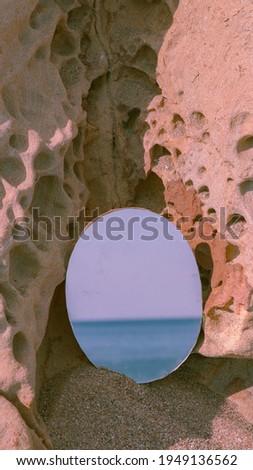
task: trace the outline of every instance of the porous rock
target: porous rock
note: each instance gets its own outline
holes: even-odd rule
[[[63,283],[70,254],[82,228],[77,217],[82,207],[91,218],[96,208],[101,213],[116,207],[141,206],[163,214],[179,226],[193,249],[199,266],[203,290],[204,317],[203,328],[196,350],[201,354],[190,359],[189,365],[196,380],[233,401],[249,422],[253,420],[245,411],[252,405],[252,382],[248,374],[253,353],[251,241],[252,237],[252,93],[249,85],[252,76],[251,39],[252,10],[249,3],[238,0],[215,1],[185,0],[118,0],[3,0],[0,5],[1,21],[0,132],[1,136],[0,181],[1,249],[0,282],[1,303],[0,324],[1,371],[0,375],[1,417],[0,448],[51,448],[51,443],[36,410],[36,399],[41,385],[79,364],[85,367],[87,360],[75,341],[67,317]],[[42,406],[49,428],[57,415],[53,409],[52,421]],[[86,380],[96,380],[96,373]]]

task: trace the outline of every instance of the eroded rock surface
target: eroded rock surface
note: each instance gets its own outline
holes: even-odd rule
[[[56,286],[64,277],[70,244],[57,241],[47,242],[45,223],[35,224],[30,237],[31,223],[27,225],[27,241],[13,240],[13,234],[19,236],[23,217],[32,217],[32,207],[39,207],[39,215],[52,217],[56,215],[61,216],[62,230],[66,232],[67,215],[78,210],[80,203],[79,194],[83,192],[83,199],[89,193],[76,175],[73,168],[79,157],[72,141],[78,136],[78,124],[84,114],[81,104],[82,89],[88,91],[88,83],[84,79],[79,87],[79,95],[70,103],[60,73],[60,69],[54,63],[52,57],[52,42],[57,25],[63,21],[66,14],[60,6],[53,2],[38,2],[32,0],[24,2],[1,2],[1,43],[2,47],[1,64],[1,113],[1,237],[1,335],[0,339],[1,361],[0,391],[7,399],[15,404],[29,426],[29,421],[36,422],[34,405],[35,387],[36,355],[45,331],[50,303]],[[81,78],[81,66],[75,62],[75,68],[68,69],[69,85],[74,87]],[[46,434],[39,424],[33,424],[42,446],[47,444]],[[20,439],[17,445],[24,446]],[[71,195],[69,181],[73,188]],[[68,161],[72,162],[68,170]]]
[[[133,200],[136,186],[140,178],[144,178],[142,137],[146,128],[144,120],[148,103],[159,91],[155,75],[157,54],[165,34],[172,22],[172,13],[178,2],[167,2],[96,0],[36,0],[21,1],[1,2],[1,81],[0,112],[1,152],[0,166],[1,220],[1,247],[0,288],[1,297],[0,338],[1,364],[0,389],[2,394],[17,407],[27,423],[36,420],[35,395],[37,354],[47,326],[50,305],[56,288],[63,281],[70,252],[81,227],[73,219],[84,206],[88,214],[98,207],[99,211],[127,205]],[[54,340],[45,341],[39,355],[45,358],[40,376],[47,377],[47,371],[57,371],[66,361],[58,356],[56,327],[52,334]],[[47,437],[39,422],[35,427],[39,439],[46,445]],[[48,355],[54,365],[47,370]],[[14,446],[24,447],[24,441],[20,440]],[[70,339],[72,334],[68,324]]]
[[[237,404],[242,414],[252,423],[252,417],[248,411],[251,407],[253,389],[250,370],[253,351],[252,306],[252,257],[251,253],[252,227],[252,139],[253,95],[248,85],[252,72],[252,42],[248,33],[252,19],[252,12],[249,3],[226,1],[221,5],[218,1],[207,2],[203,8],[198,0],[192,2],[186,0],[180,2],[172,27],[167,34],[159,54],[157,77],[162,93],[150,103],[148,120],[150,127],[144,138],[145,152],[145,169],[148,174],[156,173],[161,179],[165,187],[166,216],[179,225],[195,252],[202,281],[204,309],[204,334],[200,339],[196,350],[207,357],[227,357],[229,360],[199,361],[191,364],[198,373],[198,379]]]
[[[195,252],[202,279],[205,308],[205,337],[199,351],[206,356],[253,357],[252,300],[253,275],[251,250],[253,229],[252,222],[252,201],[253,175],[252,158],[253,93],[248,85],[253,72],[252,51],[253,44],[249,33],[253,13],[248,2],[235,1],[207,1],[204,6],[198,1],[182,0],[175,15],[173,25],[167,34],[159,54],[157,77],[161,90],[161,95],[156,97],[149,106],[149,130],[145,136],[145,158],[146,172],[154,172],[162,179],[165,189],[166,215],[178,223]]]
[[[46,446],[44,446],[41,439],[37,434],[35,430],[27,424],[26,420],[23,420],[15,406],[3,397],[1,395],[0,400],[0,435],[1,449],[7,450],[18,449],[28,450],[31,449],[44,449],[52,447],[48,438],[46,443],[45,441]]]
[[[167,216],[180,226],[195,252],[202,280],[205,313],[204,332],[197,347],[202,355],[240,358],[240,368],[233,366],[226,382],[215,380],[232,362],[190,363],[199,381],[228,397],[233,397],[242,413],[246,415],[242,402],[252,404],[252,383],[245,378],[253,352],[251,243],[252,231],[252,93],[249,86],[252,75],[252,41],[250,31],[253,14],[249,4],[236,0],[217,1],[181,0],[163,0],[5,0],[1,2],[0,111],[1,155],[0,159],[1,239],[0,291],[1,295],[0,332],[1,367],[0,388],[3,409],[0,436],[0,448],[51,448],[50,441],[36,410],[35,395],[42,383],[86,360],[75,342],[67,317],[63,282],[70,253],[82,227],[77,216],[84,206],[89,216],[97,208],[100,213],[116,207],[142,206]],[[51,430],[59,411],[44,407],[47,402],[42,396],[44,418]],[[9,415],[14,431],[5,425]],[[109,384],[113,378],[109,374],[102,377]],[[91,383],[99,377],[93,372]],[[187,446],[185,433],[182,442]]]

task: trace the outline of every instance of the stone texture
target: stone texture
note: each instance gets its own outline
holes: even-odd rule
[[[145,167],[147,173],[154,172],[161,178],[165,187],[166,215],[178,223],[196,254],[203,283],[203,291],[205,319],[205,332],[203,344],[198,349],[205,356],[253,357],[252,300],[252,289],[253,285],[251,243],[253,230],[252,221],[252,146],[253,94],[248,85],[252,75],[252,41],[249,32],[253,14],[249,2],[233,1],[207,1],[203,6],[199,0],[182,0],[175,15],[172,28],[168,31],[159,54],[157,78],[162,93],[155,97],[149,106],[148,122],[151,129],[145,134]]]
[[[149,178],[154,173],[163,181],[166,207],[162,212],[181,228],[195,252],[202,281],[204,309],[203,330],[195,350],[206,356],[227,358],[228,359],[191,358],[188,363],[197,373],[197,380],[235,403],[243,416],[252,423],[252,417],[250,412],[252,401],[252,354],[253,350],[252,309],[252,274],[251,263],[252,217],[251,209],[252,173],[252,93],[248,86],[252,70],[252,43],[248,32],[252,19],[252,12],[249,3],[226,1],[221,4],[217,1],[202,4],[198,1],[181,1],[172,25],[166,36],[159,54],[157,73],[157,79],[162,93],[153,99],[149,107],[148,123],[150,127],[144,138],[145,154],[145,170]]]
[[[18,411],[13,404],[8,401],[4,397],[0,396],[0,435],[1,449],[10,450],[17,449],[35,449],[40,450],[48,448],[50,446],[50,442],[47,437],[47,448],[43,443],[43,441],[36,433],[32,428],[29,428],[25,421],[21,417]]]
[[[164,36],[172,21],[172,14],[178,2],[170,1],[170,8],[165,2],[97,0],[34,0],[22,1],[1,2],[1,50],[0,107],[1,157],[0,161],[1,237],[0,292],[1,296],[0,335],[1,366],[0,383],[1,393],[20,410],[26,408],[25,419],[31,416],[37,421],[35,406],[36,379],[41,380],[60,368],[74,363],[59,356],[57,326],[52,330],[48,326],[46,340],[37,354],[47,327],[50,306],[55,290],[64,280],[68,259],[79,232],[74,221],[68,217],[76,216],[83,206],[89,214],[98,207],[100,212],[118,206],[129,205],[133,199],[139,179],[144,178],[142,137],[146,128],[144,120],[146,114],[145,110],[152,97],[159,92],[155,77],[156,59]],[[70,351],[73,335],[67,322],[68,334],[66,342]],[[44,430],[38,421],[36,428],[38,438],[44,439]],[[39,208],[38,216],[51,218],[37,223],[33,208]],[[50,353],[50,368],[40,359]],[[33,224],[23,217],[33,217]],[[6,445],[3,437],[0,447]]]
[[[0,112],[1,116],[1,160],[0,164],[1,180],[1,271],[0,290],[1,294],[0,339],[1,363],[0,390],[7,399],[16,404],[18,409],[26,407],[25,420],[29,412],[35,418],[34,404],[35,388],[36,355],[44,334],[47,322],[49,308],[55,288],[64,278],[68,255],[71,249],[70,243],[55,241],[47,242],[45,235],[45,224],[40,223],[38,230],[34,227],[33,236],[26,241],[16,241],[12,239],[13,232],[20,235],[19,217],[31,217],[33,207],[39,207],[40,214],[49,216],[60,215],[62,219],[62,230],[66,232],[67,215],[77,211],[80,205],[79,194],[83,193],[84,201],[88,194],[87,190],[76,175],[73,168],[78,157],[72,142],[78,134],[78,124],[84,114],[81,104],[82,90],[88,92],[88,83],[85,79],[70,104],[58,68],[52,60],[52,42],[58,23],[64,22],[66,14],[56,3],[30,0],[25,2],[14,1],[1,3],[1,43],[2,47],[1,62],[1,90]],[[77,80],[76,73],[70,67],[69,74],[69,87],[75,87]],[[44,433],[39,422],[35,427],[39,439]],[[69,179],[73,187],[70,198]],[[68,160],[72,162],[68,171]],[[76,58],[75,66],[80,65]],[[64,174],[64,159],[66,169]]]
[[[219,1],[181,0],[178,8],[178,0],[3,0],[0,5],[1,21],[0,131],[1,137],[0,176],[1,255],[0,274],[0,346],[1,364],[0,375],[1,415],[0,448],[50,448],[51,444],[36,408],[36,396],[44,381],[53,380],[42,389],[40,408],[57,446],[81,445],[82,441],[61,441],[61,426],[56,434],[61,406],[68,408],[66,399],[70,391],[77,407],[82,403],[78,380],[96,393],[101,374],[87,368],[87,360],[76,343],[67,318],[63,283],[69,256],[80,229],[73,218],[84,205],[89,216],[96,208],[101,212],[117,207],[141,206],[163,214],[179,225],[195,252],[203,285],[204,317],[203,330],[195,350],[208,357],[190,358],[188,365],[192,372],[179,380],[203,383],[203,412],[207,412],[210,403],[204,397],[214,398],[211,421],[215,429],[217,416],[219,440],[206,433],[206,423],[201,423],[204,439],[197,433],[197,441],[181,427],[173,443],[160,429],[157,445],[181,446],[249,446],[249,430],[243,421],[236,436],[233,418],[219,413],[219,400],[213,392],[218,392],[236,405],[238,411],[251,423],[253,419],[246,411],[252,406],[251,358],[253,353],[251,241],[252,235],[252,93],[249,86],[252,74],[252,41],[250,31],[253,13],[249,2],[234,0]],[[40,215],[54,220],[51,240],[46,237],[50,222],[44,220],[36,225],[34,210],[38,206]],[[119,383],[137,398],[141,389],[118,377],[113,394]],[[103,386],[109,391],[114,376],[103,371]],[[228,443],[222,430],[232,425],[234,438]],[[63,400],[50,405],[46,395],[55,392]],[[141,445],[152,446],[153,433],[145,439],[145,431]],[[28,240],[14,240],[12,235],[24,235],[24,223]],[[92,446],[92,427],[85,432],[85,438]],[[125,395],[118,397],[117,411],[124,404]],[[150,394],[147,406],[154,406],[155,396]],[[20,218],[33,216],[33,226]],[[129,446],[137,444],[136,438],[128,438]],[[172,419],[165,412],[163,426]],[[169,403],[163,397],[160,402],[161,409]],[[165,396],[170,382],[162,383]],[[140,414],[135,426],[143,426]],[[67,392],[64,388],[64,380],[72,389]],[[152,426],[158,415],[147,421]],[[202,400],[198,394],[197,405]]]

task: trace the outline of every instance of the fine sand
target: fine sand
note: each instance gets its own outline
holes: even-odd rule
[[[233,406],[221,397],[197,382],[192,371],[185,365],[163,380],[143,385],[139,385],[124,376],[102,369],[97,369],[91,365],[83,364],[58,375],[42,387],[39,399],[39,410],[45,422],[55,448],[60,449],[183,449],[253,449],[253,426],[245,422]]]

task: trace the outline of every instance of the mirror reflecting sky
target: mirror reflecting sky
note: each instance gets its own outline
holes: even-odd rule
[[[142,209],[119,209],[99,217],[85,229],[76,245],[69,262],[66,284],[67,308],[74,333],[80,345],[91,361],[98,366],[103,366],[124,374],[139,382],[146,382],[165,376],[177,367],[189,354],[196,342],[200,329],[202,314],[201,286],[198,269],[193,253],[179,230],[165,218],[150,211]]]

